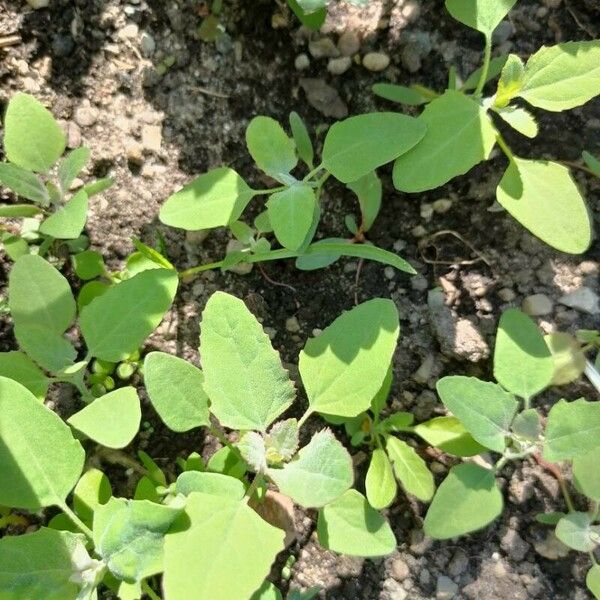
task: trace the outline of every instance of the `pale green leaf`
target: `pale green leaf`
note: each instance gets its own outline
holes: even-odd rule
[[[125,447],[133,440],[139,429],[141,418],[140,402],[135,388],[129,386],[127,387],[119,388],[100,397],[69,418],[67,422],[74,428],[96,442],[108,448],[120,449]]]
[[[79,442],[74,439],[68,426],[54,413],[43,405],[22,384],[0,376],[0,471],[2,475],[2,485],[0,489],[0,505],[33,510],[52,505],[61,505],[78,480],[84,464],[84,451]]]
[[[292,111],[289,116],[289,122],[297,152],[300,159],[304,161],[311,170],[313,169],[314,151],[313,146],[308,131],[304,122],[297,112]]]
[[[242,457],[255,473],[262,473],[267,469],[266,456],[266,450],[264,440],[261,434],[253,431],[248,431],[242,435],[236,445]]]
[[[310,245],[311,253],[302,255],[297,258],[295,262],[295,267],[301,270],[315,270],[324,268],[336,262],[342,255],[338,252],[332,251],[330,252],[326,251],[320,252],[319,247],[324,246],[329,247],[330,244],[340,245],[338,244],[351,245],[350,240],[343,238],[325,238]]]
[[[267,473],[282,493],[289,496],[297,503],[306,508],[323,506],[339,497],[352,485],[354,477],[350,455],[329,430],[322,430],[313,436],[310,442],[300,450],[294,460],[286,464],[281,468],[267,468]]]
[[[485,447],[475,441],[460,421],[456,417],[448,416],[436,417],[428,421],[421,423],[414,427],[413,431],[432,446],[454,456],[467,457],[476,455],[485,451]]]
[[[494,100],[494,106],[500,108],[506,107],[512,99],[518,95],[523,85],[524,65],[521,59],[516,55],[510,53],[503,67],[499,81],[497,91]]]
[[[574,483],[579,490],[589,498],[600,503],[600,470],[597,468],[600,463],[600,445],[590,452],[574,457],[572,465]]]
[[[146,338],[159,324],[174,299],[178,284],[177,271],[157,268],[141,272],[130,279],[113,286],[82,309],[80,320],[80,327],[90,354],[95,357],[114,362],[121,361],[139,348]]]
[[[367,473],[365,483],[366,495],[369,502],[374,508],[379,510],[385,508],[391,504],[396,497],[397,489],[397,485],[394,476],[392,466],[384,450],[380,448],[375,448],[373,452]]]
[[[267,203],[269,219],[277,239],[282,246],[291,250],[298,250],[304,243],[312,227],[315,213],[317,209],[317,200],[313,190],[308,184],[298,184],[287,188],[283,191],[272,194]]]
[[[145,356],[144,365],[144,381],[148,394],[149,399],[163,421],[172,431],[183,432],[202,426],[210,425],[208,405],[208,398],[203,389],[204,376],[200,370],[189,362],[174,356],[160,352],[152,352]]]
[[[90,159],[90,150],[85,147],[80,147],[71,151],[60,163],[58,169],[58,176],[61,189],[63,193],[66,193],[75,179]]]
[[[486,79],[486,83],[492,80],[500,74],[508,58],[508,55],[505,54],[498,56],[491,59],[488,70]],[[482,68],[480,67],[468,76],[468,77],[460,89],[463,91],[467,91],[476,89],[482,73]]]
[[[378,416],[385,407],[386,407],[393,381],[393,365],[391,362],[387,370],[386,375],[381,386],[370,402],[370,410],[374,415]],[[412,422],[412,414],[411,419],[408,423],[409,426]]]
[[[600,543],[600,525],[593,525],[589,514],[584,512],[571,512],[559,520],[555,530],[556,537],[568,547],[581,552],[592,552]]]
[[[299,370],[312,410],[327,414],[350,417],[355,416],[369,408],[372,399],[379,390],[386,376],[396,345],[399,334],[399,316],[394,302],[386,299],[372,299],[341,315],[318,336],[308,340],[299,357]]]
[[[86,250],[73,256],[72,255],[73,268],[78,277],[83,280],[89,280],[100,276],[104,273],[105,267],[102,255],[96,251]]]
[[[425,135],[426,127],[422,120],[396,113],[384,112],[365,114],[348,118],[331,126],[325,139],[322,156],[322,166],[343,183],[354,182],[379,167],[390,162],[415,146]]]
[[[545,441],[543,449],[543,456],[547,461],[554,462],[571,459],[584,455],[600,447],[600,402],[589,402],[582,398],[571,402],[561,400],[552,407],[548,416],[545,434]]]
[[[0,352],[0,376],[9,378],[16,381],[25,387],[40,400],[44,399],[50,383],[50,381],[31,359],[26,354],[16,351]]]
[[[548,47],[542,46],[526,63],[521,90],[518,95],[534,106],[551,111],[561,111],[580,106],[600,94],[600,40],[567,42]]]
[[[73,363],[76,357],[76,351],[72,344],[66,338],[45,326],[27,323],[23,325],[17,324],[14,331],[17,340],[22,350],[40,366],[51,373],[56,373],[69,366]]]
[[[213,454],[209,460],[207,465],[207,469],[212,472],[221,474],[240,479],[243,477],[250,467],[241,458],[238,454],[228,447],[223,447]]]
[[[347,187],[357,195],[361,211],[363,231],[368,231],[372,226],[378,214],[381,207],[382,193],[382,185],[380,180],[375,171],[365,175],[358,180],[347,184]]]
[[[188,496],[194,492],[200,492],[204,494],[219,496],[231,499],[241,500],[244,496],[245,490],[243,483],[238,479],[234,477],[216,473],[192,471],[187,471],[179,475],[176,482],[176,493]]]
[[[112,186],[115,182],[114,178],[106,177],[91,182],[83,186],[82,190],[88,195],[88,198],[101,193]]]
[[[498,327],[494,355],[494,377],[508,391],[526,399],[533,397],[551,384],[554,372],[554,362],[542,334],[533,320],[522,312],[516,309],[509,309],[502,314]]]
[[[42,182],[34,173],[10,163],[0,163],[0,183],[12,190],[17,195],[42,205],[47,205],[49,198],[48,192]],[[1,215],[4,216],[12,216],[10,215]]]
[[[397,432],[412,431],[413,429],[411,426],[414,420],[414,414],[402,411],[397,411],[379,422],[378,429],[387,432]]]
[[[430,500],[433,495],[435,488],[433,476],[424,460],[418,455],[416,451],[403,441],[390,435],[386,441],[386,449],[393,465],[394,473],[406,492],[413,495],[419,499],[426,502]]]
[[[488,448],[497,452],[503,452],[506,446],[506,439],[510,434],[510,426],[518,408],[518,403],[514,396],[503,390],[499,385],[489,382],[485,382],[473,377],[457,376],[448,376],[439,380],[436,387],[439,395],[444,404],[463,424],[476,441]]]
[[[496,131],[485,109],[476,101],[457,91],[448,91],[428,104],[419,119],[427,128],[425,136],[417,146],[396,160],[393,172],[394,185],[399,190],[407,192],[419,192],[439,187],[453,178],[467,172],[478,163],[489,158],[496,139]]]
[[[424,523],[425,534],[436,539],[447,539],[455,537],[484,528],[499,516],[502,512],[504,504],[502,494],[496,482],[494,472],[472,463],[465,463],[453,467],[438,489],[426,516]]]
[[[417,90],[410,87],[400,85],[384,83],[377,83],[372,86],[372,90],[375,95],[390,101],[406,105],[417,106],[425,103],[430,100]]]
[[[28,218],[33,217],[42,211],[36,206],[25,204],[12,204],[10,205],[0,205],[0,217],[15,218]]]
[[[297,451],[299,443],[299,434],[298,421],[292,418],[275,423],[271,428],[265,437],[265,443],[267,463],[271,466],[276,466],[291,459]]]
[[[588,572],[586,576],[586,585],[589,590],[594,596],[598,600],[600,600],[600,565],[594,564]]]
[[[163,497],[157,493],[157,488],[158,484],[150,478],[146,476],[142,476],[139,480],[136,486],[133,498],[135,500],[146,500],[157,503],[161,503]]]
[[[258,116],[251,120],[246,131],[246,143],[250,154],[257,165],[261,170],[277,179],[283,175],[287,175],[297,165],[297,160],[294,142],[285,132],[279,123],[270,117]]]
[[[490,37],[493,31],[509,12],[515,4],[517,0],[446,0],[446,8],[455,19],[469,27],[483,33],[486,37]]]
[[[518,221],[532,233],[546,243],[561,251],[580,255],[590,246],[592,233],[589,213],[581,195],[567,168],[557,163],[538,160],[531,160],[514,157],[497,188],[496,196],[499,203]]]
[[[312,11],[306,11],[301,7],[308,3],[312,4],[316,4],[310,0],[288,0],[288,4],[296,16],[304,26],[315,31],[319,30],[324,23],[327,16],[327,9],[324,5],[324,0],[317,0],[317,3],[322,7]]]
[[[94,468],[90,468],[82,476],[73,490],[73,507],[78,516],[86,523],[92,522],[94,512],[98,506],[102,505],[108,502],[112,495],[112,490],[110,482],[107,476],[101,470]]]
[[[527,409],[517,414],[511,426],[511,429],[515,436],[523,440],[534,442],[538,440],[541,430],[540,416],[537,410],[532,408],[533,409]]]
[[[44,259],[36,255],[26,255],[19,258],[14,264],[9,277],[9,305],[12,317],[16,326],[29,326],[44,327],[57,334],[62,334],[72,322],[76,313],[75,302],[68,281],[52,266]]]
[[[396,540],[391,528],[388,523],[376,510],[372,508],[364,497],[355,490],[349,490],[338,499],[320,509],[318,518],[317,529],[319,542],[323,547],[345,555],[371,557],[385,556],[392,553],[396,547]]]
[[[4,123],[4,147],[7,158],[13,163],[25,169],[38,172],[45,172],[49,170],[63,153],[66,145],[65,135],[49,111],[30,95],[22,93],[17,93],[11,98],[7,110]]]
[[[204,388],[211,402],[211,411],[219,420],[223,426],[235,429],[253,429],[264,431],[292,402],[295,396],[294,387],[268,337],[260,324],[241,300],[223,292],[215,292],[208,301],[202,315],[200,342],[201,361],[205,377]]]
[[[81,234],[86,222],[88,207],[88,197],[84,190],[79,190],[70,200],[42,222],[39,229],[41,233],[59,239],[75,239]]]
[[[93,531],[95,551],[105,562],[113,575],[129,583],[136,582],[163,571],[163,552],[165,535],[175,520],[183,512],[181,507],[156,504],[145,500],[129,500],[113,497],[106,504],[98,506],[94,513]]]
[[[180,190],[169,197],[160,209],[159,218],[161,222],[167,225],[191,231],[225,226],[238,219],[255,193],[235,171],[227,167],[222,167],[210,171],[200,176]]]
[[[266,522],[245,503],[240,501],[196,492],[188,496],[186,510],[166,539],[163,583],[165,595],[170,600],[189,600],[193,598],[209,598],[213,600],[228,600],[248,598],[260,587],[277,555],[284,547],[284,532]],[[194,569],[200,576],[190,576],[190,557],[193,557]]]
[[[528,111],[521,107],[508,106],[501,109],[496,109],[495,112],[507,123],[514,129],[523,135],[529,138],[535,138],[539,131],[537,122],[534,116]]]
[[[94,587],[103,567],[102,563],[90,557],[85,547],[85,539],[82,535],[43,527],[33,533],[16,536],[7,536],[0,539],[0,597],[4,600],[87,600]]]
[[[553,370],[552,384],[557,385],[564,385],[572,382],[578,379],[584,371],[586,367],[586,356],[582,350],[581,345],[571,334],[564,332],[554,332],[543,337],[552,355],[554,372]]]

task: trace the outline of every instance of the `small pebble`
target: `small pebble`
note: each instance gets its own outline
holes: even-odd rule
[[[307,69],[310,65],[310,60],[308,56],[306,54],[302,53],[297,56],[294,63],[296,70],[303,70]]]
[[[458,585],[448,577],[444,575],[440,575],[437,580],[436,595],[436,600],[449,600],[455,597],[458,591]]]
[[[296,316],[292,316],[286,320],[285,326],[287,331],[291,333],[296,333],[300,331],[301,329],[299,322]]]
[[[396,558],[393,562],[391,566],[391,574],[394,579],[398,581],[403,581],[408,578],[410,574],[410,570],[408,566],[405,561],[401,558]]]
[[[138,26],[132,23],[127,25],[119,30],[117,36],[122,40],[133,39],[137,37],[139,30]]]
[[[159,152],[161,148],[162,142],[162,135],[161,126],[155,125],[144,125],[142,128],[142,146],[147,150],[153,152]]]
[[[360,48],[360,40],[357,34],[353,31],[347,31],[341,35],[338,41],[338,49],[341,55],[346,57],[352,56],[358,52]]]
[[[313,40],[309,42],[309,51],[312,56],[317,59],[322,58],[335,58],[339,56],[340,52],[332,40],[326,36],[317,40]]]
[[[514,300],[516,296],[515,292],[511,289],[509,288],[503,288],[498,291],[498,296],[505,302],[510,302]]]
[[[452,199],[442,198],[433,202],[433,211],[439,214],[443,214],[447,212],[452,207],[453,203]]]
[[[525,298],[522,303],[522,311],[531,316],[542,316],[551,314],[553,309],[553,303],[551,299],[544,294],[535,294]]]
[[[149,58],[154,54],[156,47],[156,43],[154,37],[147,32],[141,34],[140,45],[141,52],[143,56]]]
[[[97,111],[90,105],[89,101],[85,100],[82,105],[75,110],[74,117],[75,122],[81,127],[89,127],[95,124],[97,120]]]
[[[389,266],[386,266],[384,270],[384,275],[386,279],[390,280],[394,279],[395,275],[395,271],[393,267]]]
[[[558,301],[562,304],[583,313],[594,315],[600,313],[600,298],[594,291],[586,287],[582,287],[562,296]]]
[[[351,67],[352,61],[350,57],[345,56],[337,58],[332,58],[328,61],[327,70],[334,75],[340,75],[344,73]]]
[[[388,55],[383,53],[377,52],[371,52],[366,54],[363,58],[362,63],[365,68],[370,71],[375,72],[379,72],[384,70],[388,67],[390,63],[390,59]]]
[[[44,8],[49,6],[49,0],[27,0],[27,2],[33,9],[37,9]]]

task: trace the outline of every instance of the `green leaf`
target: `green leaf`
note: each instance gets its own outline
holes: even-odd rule
[[[222,167],[210,171],[200,176],[177,192],[169,197],[160,209],[159,218],[162,223],[170,226],[192,231],[225,226],[238,219],[256,192],[250,188],[242,178],[233,170],[227,167]]]
[[[391,504],[396,497],[397,489],[397,485],[394,476],[392,466],[384,450],[380,448],[375,448],[373,452],[366,477],[365,484],[367,498],[371,506],[379,510],[385,508]]]
[[[402,411],[398,411],[389,416],[379,423],[378,429],[387,432],[394,432],[413,431],[411,426],[414,420],[414,414]]]
[[[236,445],[242,457],[255,473],[264,473],[267,467],[266,458],[266,450],[264,440],[261,434],[253,431],[248,431],[241,435],[240,439]]]
[[[358,180],[347,184],[347,187],[357,195],[361,211],[362,219],[362,226],[364,231],[368,231],[372,226],[380,210],[382,197],[382,185],[380,180],[375,171],[365,175]]]
[[[400,85],[383,83],[377,83],[372,86],[372,92],[376,95],[387,100],[398,103],[413,106],[417,106],[428,102],[430,100],[417,90],[410,87]]]
[[[343,238],[325,238],[310,245],[311,253],[302,255],[297,258],[294,265],[300,270],[314,270],[324,268],[336,262],[342,255],[338,252],[329,252],[325,251],[321,252],[318,249],[322,246],[329,247],[330,244],[338,244],[351,245],[350,240]]]
[[[41,211],[38,207],[26,204],[13,204],[9,205],[0,205],[0,217],[15,218],[27,218],[32,217],[40,213]]]
[[[600,502],[600,472],[598,468],[600,457],[600,446],[590,452],[574,457],[572,465],[574,482],[578,490],[579,490],[589,498],[597,502]]]
[[[571,459],[584,455],[600,447],[599,435],[600,431],[600,402],[589,402],[582,398],[571,402],[561,400],[554,405],[549,413],[545,433],[545,441],[543,449],[543,455],[546,460],[552,462]]]
[[[299,432],[298,421],[293,418],[275,423],[271,428],[265,437],[266,458],[269,466],[277,466],[290,460],[297,451],[299,443]]]
[[[42,325],[31,324],[27,323],[24,325],[16,325],[14,332],[20,347],[38,364],[46,370],[52,373],[56,373],[69,366],[73,363],[76,357],[76,351],[72,344],[61,335]]]
[[[95,251],[87,250],[72,256],[73,268],[78,277],[83,280],[89,280],[100,276],[104,273],[105,267],[103,258],[101,254]]]
[[[439,488],[428,510],[424,523],[425,534],[435,539],[448,539],[484,528],[499,516],[503,509],[503,498],[496,482],[494,472],[472,463],[465,463],[453,467]]]
[[[83,535],[43,527],[33,533],[16,536],[7,536],[0,539],[0,598],[7,600],[87,600],[95,587],[103,569],[102,563],[91,558],[86,550]]]
[[[251,120],[246,131],[246,142],[249,152],[257,166],[266,173],[279,180],[282,176],[287,175],[297,165],[297,160],[294,142],[285,132],[279,123],[270,117],[258,116]]]
[[[565,332],[554,332],[545,336],[545,342],[552,355],[554,371],[552,381],[553,385],[564,385],[572,382],[578,379],[585,370],[586,366],[586,356],[582,350],[581,345],[572,335]]]
[[[443,416],[434,418],[426,422],[421,423],[414,427],[413,431],[432,446],[454,456],[465,457],[474,456],[485,451],[485,447],[475,441],[460,421],[456,417],[448,416]]]
[[[299,451],[296,458],[279,469],[273,468],[268,468],[267,473],[282,493],[289,496],[297,503],[306,508],[323,506],[341,496],[352,484],[354,479],[351,459],[347,451],[335,438],[330,430],[322,430],[313,436],[309,443]]]
[[[393,365],[391,362],[387,370],[385,377],[380,388],[372,399],[370,405],[371,412],[375,415],[378,416],[385,407],[386,407],[393,381]],[[411,419],[408,424],[412,423],[412,414]]]
[[[202,315],[200,342],[203,369],[205,378],[204,389],[211,402],[211,411],[219,420],[222,425],[234,429],[252,429],[263,431],[291,404],[295,396],[294,387],[277,354],[260,324],[241,300],[223,292],[215,292],[208,301]]]
[[[11,260],[15,261],[19,258],[30,253],[30,249],[26,240],[19,236],[13,235],[6,233],[0,233],[0,238],[4,251]]]
[[[192,492],[188,498],[185,513],[166,537],[163,585],[165,596],[171,600],[188,600],[192,598],[210,598],[214,600],[231,600],[235,598],[249,598],[260,586],[267,575],[276,556],[284,547],[284,532],[261,519],[246,503],[227,498]],[[194,568],[202,576],[190,577],[189,558],[193,556]]]
[[[537,122],[532,114],[524,108],[511,106],[500,109],[496,109],[495,112],[507,123],[514,129],[523,135],[530,138],[535,138],[539,131]]]
[[[76,309],[75,304],[68,281],[53,267],[44,259],[36,255],[27,255],[19,258],[14,264],[9,277],[9,305],[12,317],[17,327],[30,325],[40,327],[44,327],[57,334],[62,334],[71,324],[75,316]]]
[[[113,178],[108,177],[106,178],[101,178],[97,180],[91,182],[83,186],[82,189],[88,196],[88,198],[101,193],[114,185],[115,181]]]
[[[292,111],[289,116],[289,122],[298,155],[312,171],[313,168],[314,151],[310,136],[303,120],[296,112]]]
[[[531,160],[514,157],[497,188],[496,196],[498,201],[510,214],[533,234],[552,247],[567,253],[581,254],[590,246],[592,231],[589,214],[584,201],[567,168],[557,163],[538,160]]]
[[[31,96],[23,93],[17,93],[10,100],[5,117],[4,128],[4,147],[7,158],[16,165],[35,172],[45,172],[49,170],[63,153],[66,145],[65,135],[50,112]]]
[[[68,202],[42,222],[39,229],[41,233],[59,239],[75,239],[81,234],[86,222],[88,207],[88,197],[84,190],[79,190]]]
[[[518,96],[523,84],[524,65],[520,58],[516,55],[510,53],[503,67],[500,79],[498,83],[498,88],[494,100],[494,106],[500,108],[505,108],[514,97]]]
[[[439,395],[444,404],[463,424],[477,442],[494,451],[502,453],[506,446],[506,439],[510,434],[510,426],[518,408],[518,403],[512,394],[508,393],[495,383],[485,382],[473,377],[457,376],[448,376],[439,380],[436,387]]]
[[[138,456],[143,465],[147,472],[147,474],[157,485],[167,486],[166,478],[165,474],[151,457],[145,452],[141,450],[138,450]]]
[[[250,600],[283,600],[281,593],[272,583],[267,580],[265,580],[259,589],[251,596]]]
[[[298,184],[287,188],[283,191],[272,194],[267,203],[269,219],[277,239],[282,246],[291,250],[297,250],[304,244],[313,224],[315,210],[317,210],[317,200],[313,190],[308,184]]]
[[[536,521],[542,524],[555,526],[566,513],[560,512],[550,512],[548,513],[538,513],[535,517]]]
[[[67,193],[72,183],[87,163],[90,157],[90,150],[85,147],[80,147],[71,151],[60,163],[58,169],[58,176],[61,189],[63,193]]]
[[[320,509],[318,518],[317,529],[319,542],[323,547],[345,555],[371,557],[386,556],[394,551],[397,543],[394,535],[388,523],[377,511],[373,509],[362,495],[355,490],[349,490],[338,499]]]
[[[139,429],[141,418],[140,402],[135,388],[129,386],[114,390],[97,399],[69,418],[67,422],[74,428],[96,442],[108,448],[120,449],[125,447],[133,440]],[[115,415],[119,416],[115,420]]]
[[[216,452],[208,461],[207,468],[209,471],[226,475],[240,479],[245,475],[249,468],[246,462],[241,459],[238,453],[236,453],[227,447],[223,447]]]
[[[498,327],[494,356],[494,377],[508,391],[526,399],[533,397],[551,384],[554,372],[554,362],[542,334],[533,320],[528,316],[517,309],[509,309],[502,314]]]
[[[82,309],[80,320],[80,328],[87,345],[89,354],[107,361],[118,362],[126,358],[140,347],[146,338],[159,324],[174,299],[178,284],[177,271],[159,268],[144,271],[125,281],[111,287]]]
[[[426,502],[430,500],[433,495],[435,488],[433,477],[425,462],[416,452],[416,451],[403,441],[390,435],[386,441],[386,448],[393,465],[395,475],[402,485],[407,493],[411,494],[421,500]]]
[[[95,551],[105,562],[113,575],[129,583],[137,582],[163,571],[163,559],[164,537],[177,517],[182,513],[182,508],[157,504],[144,500],[128,500],[113,497],[106,504],[98,506],[94,514],[93,530]]]
[[[541,432],[541,426],[539,414],[536,409],[527,409],[517,414],[511,426],[512,432],[519,438],[533,442],[537,441]]]
[[[136,238],[132,238],[132,241],[138,252],[145,258],[159,266],[168,269],[174,269],[174,267],[168,259],[155,249],[145,244]]]
[[[596,158],[590,153],[586,151],[583,151],[582,156],[583,159],[588,168],[598,177],[600,178],[600,161]]]
[[[144,365],[144,380],[149,399],[163,421],[172,431],[183,432],[202,426],[208,426],[210,423],[208,406],[209,400],[203,389],[204,377],[202,372],[198,368],[186,361],[174,356],[160,352],[152,352],[145,356]]]
[[[422,121],[402,114],[385,112],[365,114],[348,118],[331,126],[325,139],[322,156],[322,166],[343,183],[353,182],[366,175],[378,167],[388,163],[416,146],[426,133],[426,126]]]
[[[571,512],[559,520],[555,531],[556,537],[568,547],[581,552],[592,552],[600,542],[600,525],[593,525],[589,514],[584,512]]]
[[[467,172],[478,163],[489,158],[496,139],[496,131],[484,107],[471,98],[457,91],[446,91],[443,95],[429,103],[418,119],[427,127],[427,133],[421,142],[409,152],[398,158],[394,164],[393,177],[395,187],[399,190],[407,192],[419,192],[439,187],[453,178]],[[435,169],[430,167],[436,165]]]
[[[243,483],[238,479],[234,477],[216,473],[192,471],[187,471],[179,475],[176,482],[176,493],[188,496],[194,492],[224,497],[230,499],[240,500],[244,497],[245,489]]]
[[[482,33],[489,38],[494,30],[509,12],[515,4],[517,0],[446,0],[445,4],[447,9],[454,18],[465,25]]]
[[[486,79],[486,83],[498,76],[501,72],[508,58],[508,55],[505,54],[498,56],[491,59],[488,70]],[[469,75],[469,76],[463,84],[461,88],[462,92],[476,89],[482,73],[482,69],[481,67]]]
[[[101,471],[95,468],[91,468],[82,475],[73,492],[73,506],[76,513],[84,522],[88,523],[92,522],[94,512],[99,506],[107,503],[112,495],[112,490],[110,482],[107,476]]]
[[[548,47],[542,46],[526,63],[521,90],[519,96],[534,106],[551,111],[561,111],[580,106],[600,94],[600,40],[577,42],[567,42]]]
[[[22,384],[0,376],[0,432],[2,442],[0,446],[0,470],[3,484],[0,488],[0,505],[33,510],[52,505],[62,505],[66,497],[78,480],[84,464],[84,451],[79,442],[74,439],[69,428],[58,416],[43,405]]]
[[[342,314],[317,337],[309,339],[300,354],[299,370],[309,401],[310,407],[313,411],[334,415],[352,417],[369,408],[372,399],[379,390],[386,376],[399,337],[399,316],[394,302],[386,299],[372,299]]]
[[[162,496],[158,494],[157,490],[158,484],[150,478],[142,475],[136,486],[133,499],[136,500],[146,500],[157,503],[162,503]]]
[[[327,15],[327,11],[326,7],[310,12],[305,12],[302,7],[305,3],[301,0],[287,0],[288,4],[294,13],[304,26],[315,31],[320,29],[324,23]],[[324,4],[321,0],[320,5]]]
[[[10,189],[20,197],[25,198],[42,205],[47,205],[49,201],[49,196],[47,191],[41,180],[33,173],[10,163],[0,163],[0,182]],[[31,215],[14,215],[17,216],[33,216]],[[11,215],[1,215],[4,216],[13,216]]]
[[[586,576],[586,585],[589,590],[594,596],[598,600],[600,600],[600,565],[594,564],[588,572]]]
[[[25,387],[35,396],[40,400],[43,401],[51,382],[30,358],[26,354],[16,351],[0,352],[0,376],[9,378],[19,383]]]

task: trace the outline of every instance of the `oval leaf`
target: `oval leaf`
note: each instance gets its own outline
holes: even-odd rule
[[[257,165],[261,170],[277,179],[289,173],[297,164],[295,144],[284,131],[280,124],[272,118],[264,116],[256,116],[250,123],[246,131],[246,143],[250,154]]]
[[[0,353],[0,376],[12,379],[25,387],[40,400],[44,399],[50,383],[50,381],[34,362],[24,353],[16,351]]]
[[[392,466],[384,450],[380,448],[376,448],[373,452],[367,473],[365,483],[366,493],[369,504],[378,510],[385,508],[391,504],[396,497],[397,487],[393,471]]]
[[[10,163],[0,163],[0,182],[10,189],[19,196],[30,200],[39,204],[46,205],[49,199],[48,192],[40,179],[34,173]],[[31,214],[6,214],[6,209],[15,207],[1,207],[4,209],[0,216],[33,216],[40,211],[35,207],[29,207],[34,212]]]
[[[59,239],[75,239],[81,234],[86,222],[88,207],[88,197],[85,191],[79,190],[65,205],[61,207],[53,214],[41,223],[39,230],[44,234]]]
[[[517,0],[446,0],[446,8],[455,19],[469,27],[483,33],[486,37],[490,37],[493,31],[509,12],[515,4]]]
[[[176,493],[188,496],[194,492],[199,492],[206,494],[240,500],[243,498],[245,491],[244,485],[239,479],[218,473],[203,472],[195,471],[188,471],[179,475],[176,482]]]
[[[460,421],[456,417],[448,416],[443,416],[434,418],[426,422],[421,423],[414,427],[413,431],[422,438],[429,444],[451,455],[463,457],[470,457],[481,453],[485,451],[485,447],[475,441]]]
[[[428,470],[426,462],[416,453],[416,451],[403,441],[391,436],[387,438],[386,448],[393,465],[395,474],[397,478],[402,484],[406,492],[413,495],[419,499],[426,502],[430,500],[433,495],[435,487],[432,473]]]

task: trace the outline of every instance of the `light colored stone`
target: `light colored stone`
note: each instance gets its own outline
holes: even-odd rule
[[[133,39],[137,37],[139,30],[138,25],[132,23],[125,26],[118,31],[118,35],[119,39],[124,40]]]
[[[294,64],[296,69],[299,70],[303,70],[307,69],[310,65],[310,60],[308,56],[304,53],[300,53],[296,58]]]
[[[295,333],[299,332],[301,328],[298,320],[296,316],[292,316],[286,320],[285,326],[287,331],[292,332],[290,333]]]
[[[139,165],[143,163],[143,156],[142,149],[143,151],[142,145],[137,142],[133,140],[127,140],[125,143],[125,152],[127,160],[135,164]]]
[[[400,557],[392,561],[391,568],[391,574],[396,581],[403,581],[408,578],[410,574],[410,570],[408,566],[404,560]]]
[[[195,231],[186,231],[186,241],[191,244],[195,245],[199,245],[203,243],[206,239],[210,233],[211,229],[203,229]]]
[[[453,200],[446,198],[442,198],[433,202],[433,211],[441,215],[449,211],[453,204]]]
[[[44,8],[49,6],[50,0],[27,0],[28,5],[34,9],[39,9]]]
[[[388,55],[380,52],[371,52],[366,54],[363,58],[362,63],[365,68],[370,71],[375,72],[379,72],[384,70],[388,67],[390,63],[390,59]]]
[[[310,41],[308,46],[310,54],[316,59],[323,58],[335,58],[339,56],[340,52],[332,40],[328,37],[324,37],[319,39]]]
[[[360,40],[356,32],[352,31],[345,31],[340,37],[338,41],[338,49],[341,55],[349,57],[352,56],[358,52],[360,48]]]
[[[161,126],[155,125],[144,125],[142,128],[142,145],[144,149],[153,152],[159,152],[162,144],[162,130]]]
[[[98,117],[98,113],[96,109],[91,106],[88,100],[84,100],[81,106],[80,106],[75,110],[74,117],[75,122],[81,127],[89,127],[95,124]]]
[[[156,48],[156,44],[155,40],[153,36],[147,32],[143,32],[141,36],[140,43],[140,48],[141,52],[144,57],[151,57],[154,53]]]
[[[448,577],[444,575],[440,575],[437,580],[436,593],[436,600],[449,600],[455,597],[458,591],[458,586],[453,580]]]
[[[553,531],[548,531],[546,538],[540,541],[534,543],[534,547],[537,553],[549,560],[557,560],[565,558],[570,552],[569,548],[556,537]]]
[[[593,315],[600,314],[600,298],[594,291],[586,287],[582,287],[564,295],[559,299],[559,303],[581,312]]]
[[[525,298],[522,303],[522,311],[531,316],[542,316],[551,314],[553,309],[553,303],[551,299],[544,294],[534,294]]]
[[[514,300],[516,296],[515,292],[511,289],[506,287],[501,289],[498,292],[498,296],[505,302],[510,302]]]
[[[352,61],[350,57],[344,56],[342,57],[332,58],[328,61],[327,70],[334,75],[340,75],[346,72],[352,65]]]

